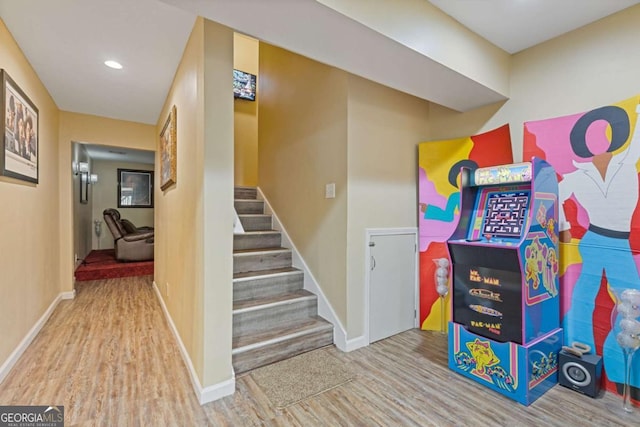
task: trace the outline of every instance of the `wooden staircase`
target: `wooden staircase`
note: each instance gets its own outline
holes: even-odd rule
[[[281,247],[281,233],[272,229],[272,216],[264,214],[264,202],[257,199],[256,187],[236,187],[234,205],[246,233],[234,235],[233,329],[233,341],[232,360],[236,374],[288,358],[333,343],[333,325],[317,315],[317,296],[303,289],[304,275],[302,271],[292,267],[292,250]]]

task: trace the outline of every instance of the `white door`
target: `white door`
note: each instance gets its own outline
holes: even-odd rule
[[[371,235],[369,241],[370,264],[369,285],[369,341],[373,342],[413,328],[415,324],[416,290],[416,234],[394,234],[392,235]]]

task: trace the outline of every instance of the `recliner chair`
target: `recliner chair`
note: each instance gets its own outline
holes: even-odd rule
[[[110,208],[103,211],[103,216],[106,224],[113,236],[114,240],[115,256],[118,261],[145,261],[154,259],[154,229],[147,230],[131,231],[130,226],[125,227],[120,217],[120,213],[116,209]],[[127,222],[135,228],[128,220]]]
[[[145,226],[141,227],[139,227],[135,226],[132,222],[126,219],[122,218],[121,217],[120,222],[124,228],[128,233],[138,233],[143,232],[154,231],[154,227]]]

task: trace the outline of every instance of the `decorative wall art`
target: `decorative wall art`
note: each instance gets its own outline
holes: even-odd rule
[[[162,190],[164,190],[176,183],[177,175],[176,166],[177,168],[177,133],[176,129],[177,119],[177,113],[175,104],[172,108],[163,128],[160,135],[160,150],[161,174],[160,185]]]
[[[437,283],[439,262],[450,261],[446,243],[458,223],[460,199],[458,177],[461,167],[477,168],[502,164],[513,163],[509,126],[505,125],[501,127],[479,135],[448,140],[424,142],[419,145],[418,171],[419,175],[419,198],[418,213],[420,256],[420,302],[419,321],[422,329],[444,331],[446,326],[442,323],[450,318],[448,311],[450,294],[443,288],[451,283]]]
[[[623,101],[566,116],[524,123],[524,158],[536,156],[544,159],[555,168],[559,181],[559,210],[561,314],[565,343],[582,342],[603,358],[607,390],[619,393],[625,380],[624,356],[612,328],[612,319],[616,319],[614,294],[624,289],[640,290],[640,193],[638,163],[640,159],[640,130],[638,119],[640,111],[640,95]],[[633,360],[630,378],[631,398],[640,402],[640,357],[636,356]]]
[[[118,169],[118,208],[153,208],[153,194],[154,172],[145,170],[122,169]]]
[[[0,77],[2,90],[2,107],[0,111],[0,118],[4,124],[3,152],[0,158],[0,174],[6,176],[38,184],[39,171],[38,166],[38,109],[28,97],[12,79],[5,70],[0,70]]]

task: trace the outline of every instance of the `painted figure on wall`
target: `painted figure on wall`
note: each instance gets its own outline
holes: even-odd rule
[[[579,342],[586,344],[603,356],[606,376],[610,382],[607,388],[613,390],[624,382],[623,355],[611,330],[612,290],[627,288],[640,289],[640,278],[631,235],[637,233],[635,213],[638,206],[639,191],[637,162],[640,158],[640,126],[636,126],[640,106],[636,98],[619,104],[602,107],[580,114],[525,124],[525,153],[546,158],[560,176],[559,189],[560,204],[559,217],[560,241],[565,245],[561,267],[563,274],[561,278],[563,322],[566,343]],[[636,400],[640,399],[640,358],[635,358],[631,383],[633,387],[632,397]]]
[[[450,314],[442,312],[450,305],[443,300],[449,297],[443,288],[443,283],[437,284],[439,260],[449,260],[446,242],[455,229],[459,215],[460,195],[458,186],[460,167],[476,168],[511,163],[512,155],[509,126],[505,125],[494,130],[475,136],[446,140],[426,142],[419,144],[419,200],[418,211],[420,254],[420,324],[423,329],[444,331],[443,319],[448,320]]]

